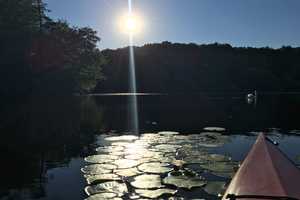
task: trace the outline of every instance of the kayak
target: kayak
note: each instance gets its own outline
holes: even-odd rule
[[[274,142],[273,142],[262,133],[258,137],[255,143],[230,183],[222,199],[223,200],[236,200],[240,199],[244,200],[247,199],[251,200],[255,199],[258,200],[263,199],[300,200],[300,169],[279,150]]]

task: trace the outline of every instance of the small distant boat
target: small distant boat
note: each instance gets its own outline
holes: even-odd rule
[[[300,199],[300,169],[295,166],[276,146],[274,142],[268,139],[262,132],[258,137],[255,143],[239,169],[233,178],[223,197],[223,200],[255,199],[257,200],[268,199],[295,200]]]

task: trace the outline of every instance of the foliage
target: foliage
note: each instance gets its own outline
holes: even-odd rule
[[[147,44],[141,47],[134,47],[136,66],[137,87],[139,92],[161,92],[174,93],[197,92],[216,92],[235,91],[254,90],[254,89],[266,91],[291,91],[300,89],[300,48],[284,47],[278,49],[264,48],[238,47],[233,47],[228,44],[220,44],[216,43],[199,45],[195,44],[183,44],[167,42],[163,42],[160,44]],[[97,92],[126,92],[129,90],[128,85],[128,48],[124,48],[113,50],[107,49],[102,52],[110,62],[102,68],[107,80],[97,86]]]
[[[36,0],[0,0],[0,95],[39,94],[46,94],[82,92],[89,92],[94,88],[97,82],[103,78],[101,68],[104,63],[104,59],[96,45],[100,40],[95,31],[87,27],[82,28],[72,27],[66,22],[62,21],[54,21],[46,16],[46,4],[38,5]]]

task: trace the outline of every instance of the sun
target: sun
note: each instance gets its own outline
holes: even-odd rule
[[[131,35],[135,35],[141,32],[142,28],[142,21],[140,16],[132,14],[127,14],[122,17],[120,21],[120,28],[123,33]]]

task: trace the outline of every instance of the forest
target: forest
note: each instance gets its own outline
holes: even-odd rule
[[[151,92],[174,93],[197,92],[238,92],[252,90],[284,92],[299,91],[300,87],[300,48],[295,48],[288,46],[284,46],[278,49],[274,49],[267,47],[262,48],[242,47],[233,47],[228,44],[212,43],[214,44],[196,44],[192,43],[188,44],[173,43],[167,41],[157,44],[147,44],[141,47],[134,47],[137,83],[137,88],[138,92]],[[128,47],[114,50],[108,49],[101,51],[107,60],[107,64],[103,66],[103,72],[106,78],[105,81],[99,82],[94,92],[128,92],[128,70]]]
[[[129,92],[129,47],[100,50],[100,39],[96,31],[88,27],[78,27],[72,26],[65,21],[51,19],[46,15],[50,12],[46,5],[35,0],[0,0],[0,96],[71,94],[80,94],[110,92]],[[165,41],[157,44],[146,44],[140,47],[134,47],[136,70],[137,92],[183,93],[190,92],[234,92],[251,90],[285,92],[290,91],[298,91],[300,87],[300,48],[285,46],[278,49],[245,47],[233,47],[229,44],[214,43],[210,44],[182,44]]]
[[[50,19],[47,15],[48,11],[45,4],[35,0],[0,0],[0,96],[38,95],[51,94],[65,94],[89,92],[94,88],[97,82],[103,78],[101,67],[105,61],[98,47],[99,38],[94,30],[88,27],[72,27],[66,21]]]

